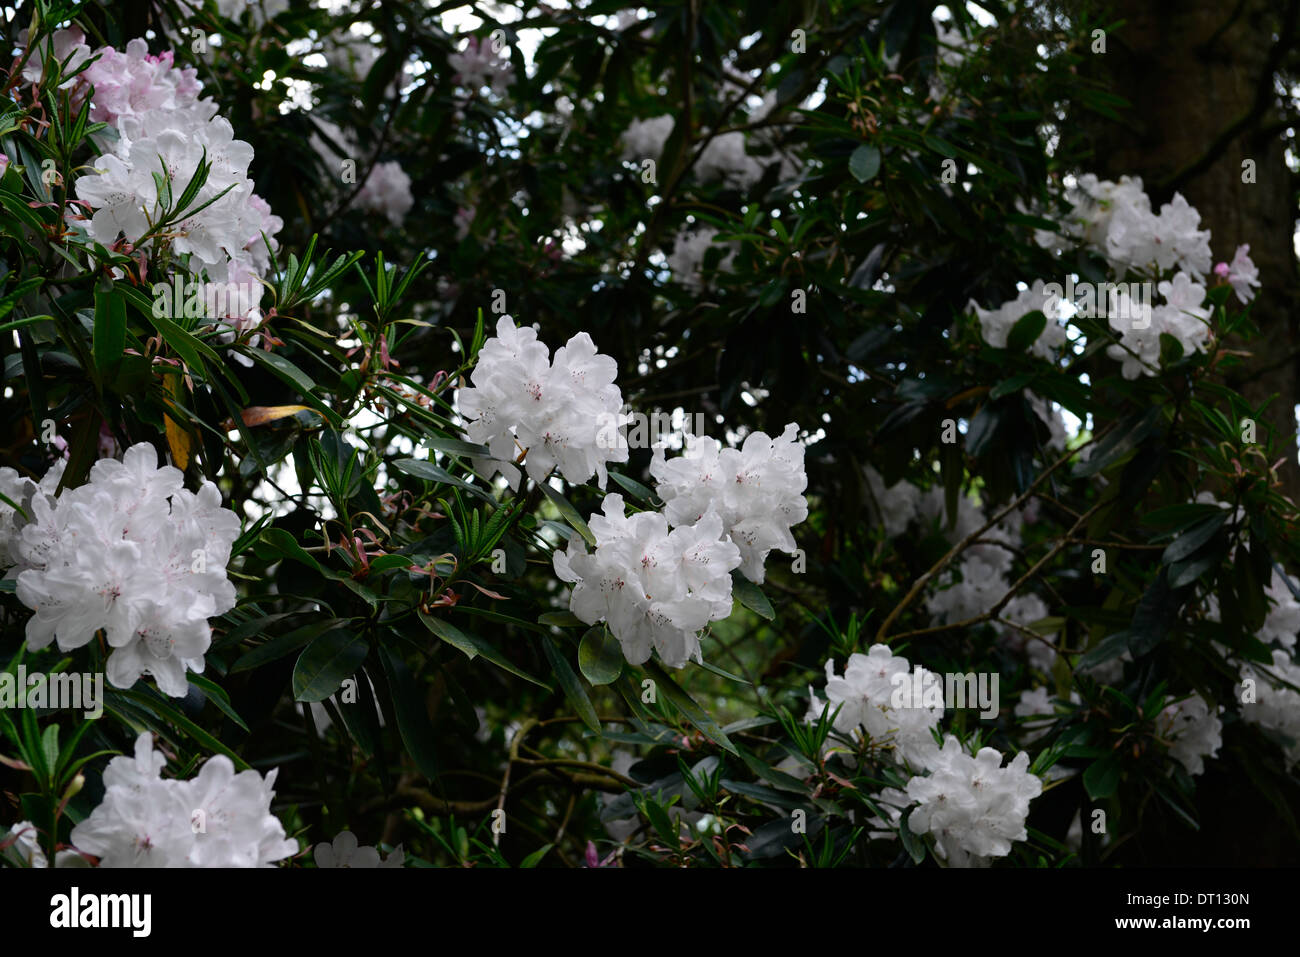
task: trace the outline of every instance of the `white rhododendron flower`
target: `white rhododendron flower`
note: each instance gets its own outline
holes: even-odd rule
[[[672,252],[667,257],[668,268],[673,277],[686,288],[694,292],[701,292],[708,284],[702,273],[705,256],[711,248],[719,231],[711,227],[701,227],[694,230],[683,230],[676,235]],[[719,271],[731,272],[739,244],[733,242],[721,246],[726,252],[716,266]]]
[[[1249,256],[1249,244],[1238,245],[1231,263],[1220,263],[1215,269],[1215,273],[1229,282],[1242,305],[1254,299],[1255,288],[1260,286],[1258,269]]]
[[[1007,348],[1008,336],[1018,321],[1031,312],[1038,311],[1044,314],[1046,321],[1042,330],[1029,349],[1032,355],[1052,361],[1067,338],[1065,328],[1057,321],[1059,296],[1049,294],[1044,281],[1040,279],[1024,290],[1020,291],[1017,297],[992,310],[981,309],[972,299],[968,307],[978,316],[984,341],[996,348]]]
[[[0,857],[19,867],[48,868],[48,858],[40,846],[38,830],[32,822],[24,820],[14,824],[7,834],[0,836]],[[58,850],[55,856],[55,868],[90,867],[89,862],[80,854],[74,850]]]
[[[939,624],[950,624],[974,618],[988,612],[1008,591],[1009,585],[1000,562],[992,562],[980,555],[967,555],[959,567],[958,574],[948,576],[948,584],[927,597],[926,611]]]
[[[1276,734],[1281,738],[1288,770],[1300,761],[1300,693],[1275,679],[1279,679],[1300,688],[1300,668],[1286,651],[1275,649],[1272,653],[1273,662],[1271,667],[1248,664],[1243,665],[1240,675],[1246,693],[1241,708],[1242,718]]]
[[[455,72],[455,80],[469,90],[478,91],[487,85],[498,95],[503,94],[514,81],[514,71],[509,61],[498,55],[492,48],[492,43],[470,36],[464,50],[448,55],[448,64]]]
[[[42,40],[40,46],[32,50],[23,66],[22,79],[28,83],[39,83],[44,75],[45,60],[51,56],[59,63],[64,76],[74,73],[92,57],[92,52],[85,42],[84,32],[78,27],[72,26],[56,31]],[[60,89],[69,89],[80,81],[80,77],[74,77],[60,84]],[[18,37],[19,46],[27,47],[28,31],[23,29]],[[92,114],[92,120],[99,119]]]
[[[186,670],[200,672],[211,637],[208,619],[232,609],[236,595],[225,573],[231,547],[241,528],[237,515],[222,507],[220,492],[208,481],[195,494],[183,488],[180,469],[157,466],[157,452],[146,442],[127,449],[122,462],[105,458],[95,463],[84,486],[65,490],[56,498],[44,489],[31,496],[31,521],[22,527],[18,553],[22,569],[17,576],[16,596],[35,613],[26,623],[27,646],[36,651],[55,641],[62,652],[82,647],[102,628],[112,652],[106,666],[110,683],[128,688],[144,674],[152,675],[163,692],[177,698],[187,694]]]
[[[175,67],[171,50],[159,55],[150,55],[145,39],[130,40],[125,51],[120,52],[109,46],[97,51],[98,57],[85,72],[85,79],[94,86],[91,114],[92,121],[118,126],[123,118],[141,115],[155,110],[174,111],[188,110],[197,106],[201,84],[193,67]],[[215,104],[209,109],[215,113]]]
[[[254,154],[251,145],[235,138],[230,122],[217,115],[217,105],[209,98],[199,99],[202,87],[194,68],[175,66],[172,52],[150,55],[145,39],[132,39],[123,52],[108,46],[95,51],[96,58],[78,79],[79,89],[92,90],[91,119],[109,126],[95,136],[103,154],[92,163],[91,173],[77,178],[74,190],[82,208],[69,209],[69,223],[86,230],[90,238],[112,249],[123,243],[137,246],[177,201],[204,161],[210,164],[206,182],[184,210],[171,208],[171,214],[189,213],[143,244],[147,252],[164,245],[181,258],[177,265],[205,289],[204,302],[222,302],[214,296],[217,284],[232,292],[221,315],[208,315],[207,319],[232,320],[236,330],[261,319],[256,309],[261,296],[260,280],[270,269],[267,244],[278,250],[276,235],[284,224],[257,193],[248,172]],[[166,179],[160,194],[156,174]]]
[[[58,459],[49,469],[39,483],[20,475],[12,468],[0,466],[0,494],[16,505],[18,510],[0,498],[0,569],[9,571],[8,577],[13,577],[19,571],[22,560],[21,545],[21,531],[30,521],[32,512],[31,503],[33,497],[38,494],[53,496],[62,478],[66,464],[66,460]]]
[[[675,121],[671,113],[645,120],[634,120],[620,137],[623,146],[622,159],[639,162],[644,159],[658,160],[662,153],[663,148],[674,127]]]
[[[1058,716],[1057,706],[1060,700],[1049,694],[1047,687],[1041,687],[1022,692],[1017,703],[1013,709],[1014,716],[1020,719],[1033,718],[1042,720],[1017,721],[1017,726],[1022,732],[1025,743],[1031,743],[1044,735]],[[1077,704],[1080,700],[1076,691],[1070,693],[1070,701]]]
[[[376,164],[357,195],[356,202],[359,208],[384,215],[393,226],[400,226],[403,219],[413,206],[414,200],[411,190],[411,179],[397,162],[389,161]]]
[[[919,806],[910,814],[909,827],[915,834],[933,834],[936,852],[949,863],[958,866],[981,865],[989,858],[1009,855],[1012,842],[1027,840],[1025,824],[1031,801],[1042,793],[1042,780],[1028,771],[1029,753],[1022,751],[1003,768],[1003,755],[994,748],[981,748],[974,757],[966,753],[954,736],[947,736],[942,748],[931,751],[926,774],[912,777],[906,785],[906,795]]]
[[[286,838],[283,826],[270,809],[277,769],[270,770],[265,777],[252,769],[236,773],[232,762],[222,754],[208,759],[196,777],[188,780],[162,779],[165,755],[153,749],[150,733],[144,731],[136,740],[134,757],[115,757],[104,773],[105,796],[101,804],[72,830],[71,841],[78,850],[99,857],[101,867],[264,867],[298,852],[297,842]]]
[[[1077,185],[1066,197],[1073,207],[1064,222],[1064,234],[1092,248],[1105,257],[1118,276],[1131,269],[1168,271],[1176,268],[1189,273],[1200,281],[1211,271],[1210,232],[1198,229],[1200,214],[1178,193],[1155,214],[1139,177],[1122,177],[1118,183],[1100,180],[1092,173],[1077,177]],[[1050,247],[1060,242],[1054,234],[1039,231],[1036,236],[1041,246]]]
[[[1189,774],[1198,775],[1204,773],[1204,758],[1217,756],[1218,750],[1222,743],[1222,723],[1218,715],[1223,711],[1222,706],[1212,712],[1206,700],[1197,694],[1166,706],[1156,720],[1162,737],[1171,740],[1170,754],[1184,766]]]
[[[618,441],[615,426],[625,425],[615,359],[599,353],[587,332],[577,334],[555,352],[553,361],[532,327],[516,327],[508,315],[500,317],[496,334],[484,343],[470,378],[472,385],[458,392],[459,410],[467,421],[466,434],[470,441],[487,445],[496,461],[476,461],[476,467],[489,474],[499,470],[516,491],[521,474],[515,462],[526,453],[525,470],[534,481],[543,482],[554,467],[569,483],[583,484],[595,476],[602,490],[607,484],[607,463],[628,460],[627,442]]]
[[[620,644],[628,662],[635,665],[648,661],[653,649],[667,667],[680,668],[689,660],[702,661],[698,632],[712,622],[726,617],[731,611],[731,571],[742,561],[737,547],[722,537],[722,524],[717,514],[709,512],[694,525],[670,529],[663,514],[651,511],[625,516],[623,496],[611,492],[602,503],[603,515],[593,515],[589,524],[597,546],[590,554],[578,536],[571,539],[567,551],[556,550],[553,556],[555,571],[562,580],[574,583],[569,610],[588,625],[604,621]]]
[[[834,659],[826,661],[826,701],[832,714],[840,707],[832,726],[843,735],[865,736],[874,746],[891,749],[895,762],[919,767],[925,764],[927,754],[936,749],[933,734],[944,714],[942,677],[917,666],[915,670],[907,659],[893,653],[887,645],[874,644],[866,654],[856,653],[850,656],[842,676],[836,674]],[[810,705],[804,720],[811,722],[820,718],[824,705],[810,687]],[[914,700],[918,681],[922,700]],[[896,691],[905,685],[906,691],[897,698]]]
[[[218,12],[224,19],[239,21],[246,12],[250,13],[255,27],[260,27],[289,9],[289,0],[216,0]],[[189,0],[192,4],[196,0]]]
[[[694,166],[694,174],[702,183],[720,179],[725,185],[744,190],[752,186],[763,176],[763,166],[746,152],[746,139],[744,133],[737,131],[712,136],[702,151]]]
[[[919,513],[922,495],[922,489],[903,479],[886,489],[882,475],[868,464],[863,470],[876,507],[878,521],[883,525],[887,538],[895,538],[902,534]]]
[[[754,583],[763,583],[765,558],[775,548],[792,555],[798,550],[790,529],[808,518],[807,503],[803,493],[808,484],[804,464],[804,446],[797,440],[798,426],[790,422],[781,435],[773,439],[761,431],[749,434],[739,449],[722,447],[718,440],[705,436],[688,439],[686,453],[667,461],[662,448],[656,448],[650,468],[669,523],[674,526],[696,523],[708,512],[716,512],[721,518],[724,533],[738,546],[743,560],[740,571]]]

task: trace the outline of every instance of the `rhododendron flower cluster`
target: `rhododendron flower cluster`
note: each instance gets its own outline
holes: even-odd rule
[[[356,202],[360,208],[384,215],[392,225],[399,226],[414,204],[410,177],[396,161],[389,161],[376,164],[357,195]]]
[[[895,692],[905,680],[911,689],[915,680],[912,666],[906,658],[895,654],[885,644],[874,644],[866,654],[857,653],[850,655],[842,676],[836,674],[834,659],[825,662],[827,702],[822,702],[810,686],[810,704],[805,719],[810,722],[818,719],[827,704],[834,715],[833,728],[843,735],[867,738],[873,746],[890,749],[894,760],[899,764],[923,766],[928,753],[936,749],[932,731],[937,728],[944,714],[942,699],[942,677],[917,666],[914,672],[920,675],[921,701],[906,701],[907,707],[895,707]],[[931,700],[926,692],[937,682],[938,700]]]
[[[725,186],[742,190],[749,189],[761,179],[766,162],[772,162],[772,158],[762,161],[746,152],[746,135],[738,130],[714,135],[705,132],[699,135],[704,144],[692,168],[694,176],[701,182],[719,181]],[[620,137],[623,146],[622,159],[639,163],[646,159],[658,161],[665,145],[675,126],[675,119],[670,113],[646,120],[634,120]]]
[[[1154,285],[1164,302],[1153,305],[1150,294],[1135,296],[1127,284],[1106,288],[1093,302],[1105,302],[1105,315],[1118,340],[1107,347],[1107,355],[1120,362],[1125,379],[1156,375],[1160,364],[1162,334],[1178,340],[1184,355],[1205,350],[1211,333],[1205,281],[1210,274],[1231,285],[1241,303],[1248,303],[1260,281],[1246,245],[1237,248],[1231,263],[1223,262],[1212,268],[1209,231],[1199,229],[1200,215],[1179,193],[1156,214],[1139,178],[1122,177],[1118,183],[1087,174],[1079,176],[1066,198],[1073,208],[1063,224],[1063,236],[1105,257],[1116,280],[1133,274]],[[978,316],[983,339],[994,347],[1005,348],[1015,323],[1031,311],[1041,310],[1048,320],[1030,349],[1033,355],[1055,362],[1059,346],[1067,340],[1066,331],[1057,320],[1059,303],[1053,284],[1039,280],[994,310],[985,310],[973,301],[967,307]],[[1037,229],[1036,242],[1047,248],[1059,248],[1062,239],[1055,233]]]
[[[1017,703],[1013,709],[1014,716],[1023,720],[1017,723],[1023,734],[1023,739],[1026,745],[1042,737],[1058,715],[1057,709],[1058,699],[1051,695],[1045,686],[1022,692]],[[1071,691],[1070,698],[1071,703],[1079,703],[1078,693]],[[1027,718],[1042,718],[1043,720],[1023,721]]]
[[[996,348],[1007,348],[1009,334],[1018,321],[1030,312],[1041,311],[1047,319],[1042,330],[1029,349],[1032,355],[1050,361],[1055,359],[1061,345],[1067,340],[1065,328],[1057,321],[1059,298],[1048,293],[1044,280],[1035,280],[1032,286],[1020,292],[1015,299],[1007,301],[995,310],[984,310],[972,300],[967,308],[975,312],[980,323],[984,341]]]
[[[934,835],[936,853],[952,865],[967,866],[987,863],[987,858],[1009,854],[1012,841],[1027,839],[1025,824],[1031,800],[1042,792],[1042,780],[1028,771],[1028,753],[1021,752],[1005,767],[1001,767],[1003,755],[994,748],[983,748],[972,758],[954,736],[947,736],[941,749],[934,736],[944,715],[942,678],[892,652],[888,646],[875,643],[866,654],[851,654],[842,677],[835,674],[833,660],[826,662],[826,702],[822,702],[810,686],[810,704],[804,720],[810,724],[820,719],[824,709],[835,715],[833,726],[838,733],[868,740],[873,747],[890,748],[894,762],[911,775],[904,789],[887,788],[875,796],[890,820],[873,819],[874,837],[891,837],[907,807],[915,805],[908,822],[912,833]],[[1045,704],[1030,698],[1031,713],[1040,713]],[[922,691],[922,701],[914,700],[918,685]]]
[[[111,47],[102,48],[80,79],[93,86],[92,119],[109,123],[117,138],[99,134],[105,153],[96,163],[97,176],[81,176],[76,183],[76,196],[93,211],[87,227],[90,237],[110,248],[121,240],[137,247],[183,191],[205,158],[211,165],[207,181],[187,209],[193,211],[167,230],[172,253],[190,257],[190,272],[218,281],[246,281],[264,274],[269,265],[263,234],[272,242],[283,223],[257,195],[247,172],[254,153],[248,143],[235,139],[230,122],[216,115],[217,107],[210,99],[199,100],[201,85],[193,68],[174,67],[172,54],[150,55],[145,40],[133,39],[122,53]],[[166,176],[169,195],[160,195],[154,174]],[[158,236],[149,238],[150,247],[165,241]]]
[[[566,551],[555,551],[553,561],[559,578],[575,584],[570,601],[571,612],[589,625],[605,620],[630,664],[642,664],[655,649],[664,665],[680,669],[689,660],[702,661],[698,633],[712,621],[723,619],[731,612],[731,570],[742,563],[738,547],[722,537],[722,523],[717,514],[710,511],[695,524],[669,530],[669,523],[662,513],[648,511],[625,517],[623,496],[611,492],[602,503],[603,516],[593,516],[589,524],[597,546],[591,554],[575,535]]]
[[[32,84],[38,83],[44,78],[45,62],[51,55],[59,63],[64,76],[75,73],[90,60],[92,53],[85,41],[84,32],[76,26],[56,31],[51,35],[45,37],[36,48],[32,49],[23,67],[22,76],[25,81]],[[70,89],[79,82],[78,76],[62,81],[59,89]],[[18,37],[20,46],[28,47],[28,30],[22,30]],[[92,119],[98,120],[92,113]]]
[[[1297,637],[1300,632],[1300,603],[1295,597],[1283,576],[1275,570],[1264,594],[1269,601],[1269,610],[1257,636],[1264,644],[1275,643],[1293,652]],[[1215,622],[1221,621],[1218,595],[1209,594],[1206,601],[1206,619]]]
[[[671,113],[644,120],[634,120],[620,137],[623,145],[622,159],[632,161],[646,159],[659,160],[664,146],[674,127],[675,121]]]
[[[499,470],[515,490],[522,475],[514,462],[526,454],[525,469],[534,482],[543,482],[554,467],[570,483],[581,484],[596,476],[601,488],[606,487],[608,462],[627,462],[627,443],[605,440],[606,423],[625,423],[620,390],[614,383],[618,369],[614,359],[599,353],[587,332],[577,334],[555,352],[554,361],[532,327],[516,327],[509,316],[499,318],[496,335],[484,343],[470,378],[472,386],[458,391],[459,411],[469,421],[465,431],[471,441],[487,445],[496,462],[475,462],[479,469],[489,474]]]
[[[105,793],[102,803],[71,831],[71,841],[78,850],[99,857],[101,867],[264,867],[298,852],[297,842],[286,838],[282,823],[270,810],[277,768],[264,776],[251,769],[236,773],[232,762],[222,754],[209,758],[196,777],[188,780],[162,779],[161,773],[167,761],[164,755],[153,748],[150,733],[142,732],[136,740],[134,757],[114,757],[103,774]]]
[[[1100,180],[1093,173],[1077,176],[1076,185],[1065,197],[1074,209],[1064,219],[1064,233],[1104,256],[1117,276],[1130,270],[1164,272],[1174,269],[1189,272],[1196,280],[1203,280],[1211,269],[1210,232],[1199,229],[1200,215],[1179,192],[1155,214],[1140,178],[1125,176],[1118,182]],[[1059,239],[1052,233],[1041,231],[1035,234],[1040,245],[1050,248],[1059,244]]]
[[[365,178],[352,201],[359,210],[384,216],[394,226],[400,225],[414,204],[410,177],[396,160],[377,163],[367,171],[358,159],[363,153],[355,137],[328,119],[313,117],[324,136],[313,134],[308,143],[315,152],[327,158],[326,166],[336,170],[340,161],[353,163]]]
[[[694,230],[683,230],[675,237],[673,249],[666,259],[671,275],[688,290],[698,293],[706,287],[707,282],[701,274],[706,254],[710,250],[719,231],[711,227],[701,227]],[[718,271],[730,272],[739,246],[735,243],[729,243],[722,247],[726,251],[717,266]]]
[[[1108,346],[1106,354],[1122,363],[1122,375],[1128,379],[1133,379],[1142,374],[1155,375],[1159,364],[1161,348],[1160,338],[1162,334],[1171,336],[1179,342],[1185,354],[1204,350],[1210,333],[1209,322],[1212,311],[1204,306],[1206,289],[1183,272],[1179,272],[1170,280],[1159,282],[1157,289],[1166,302],[1153,307],[1148,304],[1135,305],[1126,291],[1118,296],[1118,308],[1108,316],[1109,325],[1120,335],[1120,342]]]
[[[1222,741],[1221,735],[1222,723],[1218,715],[1223,711],[1222,707],[1212,711],[1208,703],[1198,693],[1168,705],[1156,719],[1163,738],[1171,739],[1170,754],[1184,766],[1189,774],[1198,775],[1204,772],[1204,758],[1216,756]]]
[[[926,775],[913,776],[906,785],[906,797],[917,805],[907,821],[914,834],[933,834],[936,852],[954,866],[970,866],[986,863],[985,859],[1009,854],[1012,842],[1027,840],[1025,824],[1031,801],[1042,793],[1042,780],[1028,771],[1029,753],[1021,751],[1003,768],[1003,755],[994,748],[981,748],[973,757],[965,752],[957,738],[949,735],[941,749],[933,749],[928,758]]]
[[[490,43],[470,36],[464,50],[448,55],[448,64],[455,72],[455,80],[469,90],[477,91],[487,86],[500,96],[514,81],[514,71],[509,61],[499,56]]]
[[[184,488],[182,472],[172,466],[157,467],[157,454],[147,442],[128,448],[122,462],[105,458],[95,463],[85,484],[54,497],[48,489],[58,481],[49,475],[30,494],[30,521],[23,525],[16,545],[18,598],[35,613],[26,624],[27,646],[36,651],[55,641],[62,652],[85,646],[101,628],[112,651],[105,670],[111,684],[128,688],[144,674],[153,675],[160,689],[174,698],[187,694],[186,671],[202,672],[211,634],[208,620],[233,608],[236,594],[225,573],[232,545],[241,527],[236,514],[222,506],[217,486],[205,481],[196,494]]]
[[[1300,692],[1293,689],[1300,686],[1300,668],[1286,651],[1275,649],[1272,653],[1272,666],[1268,667],[1248,663],[1242,666],[1240,675],[1244,690],[1241,712],[1244,719],[1278,735],[1283,747],[1288,769],[1300,762]]]
[[[723,448],[717,440],[707,436],[689,438],[686,453],[666,461],[662,448],[656,448],[650,468],[669,523],[674,526],[695,523],[710,511],[719,514],[725,534],[737,545],[743,560],[740,571],[753,582],[763,583],[765,558],[775,548],[792,555],[798,550],[790,529],[808,518],[807,503],[803,493],[807,486],[803,445],[797,441],[798,426],[791,422],[776,439],[758,431],[747,436],[740,449]]]

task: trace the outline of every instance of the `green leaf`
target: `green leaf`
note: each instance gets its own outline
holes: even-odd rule
[[[911,831],[908,820],[914,808],[908,807],[899,820],[899,837],[904,849],[916,864],[922,863],[926,855],[926,845]]]
[[[113,368],[121,361],[125,347],[126,327],[126,311],[125,302],[111,290],[96,290],[94,297],[94,316],[92,350],[97,370],[102,378],[107,378]]]
[[[706,738],[733,754],[739,754],[735,746],[717,724],[713,720],[668,674],[658,662],[652,660],[645,663],[644,669],[656,683],[657,687],[691,724],[704,734]]]
[[[747,608],[769,621],[774,620],[775,613],[771,604],[761,589],[737,570],[732,571],[733,582],[732,589],[734,598]]]
[[[1027,313],[1018,320],[1008,334],[1007,349],[1014,353],[1022,353],[1028,350],[1037,340],[1045,328],[1047,320],[1042,310],[1034,310]]]
[[[1128,631],[1123,631],[1111,635],[1102,640],[1099,644],[1082,656],[1075,665],[1075,671],[1087,670],[1118,657],[1128,650],[1132,634]]]
[[[538,617],[538,622],[542,624],[562,628],[583,627],[586,623],[569,611],[546,612]]]
[[[548,843],[525,857],[519,865],[521,869],[528,869],[535,868],[546,855],[555,845]]]
[[[542,636],[541,641],[544,652],[561,687],[580,718],[595,734],[600,735],[602,731],[596,712],[580,681],[565,657],[554,645],[548,636]]]
[[[235,710],[230,702],[227,692],[213,681],[198,674],[190,674],[186,676],[190,684],[200,689],[208,700],[247,733],[251,730]]]
[[[295,537],[286,530],[277,528],[267,528],[261,534],[260,541],[271,547],[275,552],[298,561],[312,569],[329,577],[339,577],[335,574],[327,571],[311,554],[306,552],[298,542]]]
[[[434,436],[426,436],[421,440],[421,444],[446,453],[480,459],[494,459],[487,446],[454,439],[445,438]]]
[[[878,148],[870,144],[860,144],[851,155],[848,163],[849,171],[859,183],[865,183],[872,179],[878,174],[881,164],[881,154]]]
[[[393,466],[402,472],[425,480],[457,487],[494,506],[498,504],[496,500],[482,490],[451,474],[444,469],[431,462],[419,459],[406,458],[393,461]]]
[[[1226,522],[1230,515],[1229,510],[1216,509],[1215,513],[1200,521],[1183,532],[1164,550],[1161,560],[1163,564],[1169,565],[1187,558],[1197,551],[1211,539]]]
[[[608,631],[604,624],[589,629],[580,640],[578,660],[580,669],[590,683],[595,686],[610,684],[617,679],[623,670],[624,658],[620,644]]]
[[[482,638],[463,632],[449,622],[420,611],[419,617],[426,627],[438,637],[462,652],[470,659],[480,656],[506,671],[548,690],[549,686],[520,669],[505,658],[503,654]]]
[[[1099,800],[1109,797],[1115,793],[1120,782],[1121,768],[1118,758],[1112,753],[1096,761],[1084,771],[1083,782],[1090,799]]]
[[[570,526],[579,532],[589,545],[596,546],[596,540],[586,523],[573,505],[562,495],[551,487],[548,482],[542,482],[537,485],[546,497],[555,505],[563,517]]]
[[[403,660],[390,649],[382,646],[377,651],[391,695],[392,707],[400,735],[408,753],[420,771],[431,781],[438,777],[438,768],[433,735],[421,688],[415,681]]]
[[[1095,474],[1117,463],[1136,450],[1153,430],[1162,415],[1162,407],[1154,406],[1139,416],[1131,416],[1113,432],[1097,443],[1087,461],[1078,462],[1072,471],[1073,478],[1084,478]]]
[[[726,779],[721,779],[720,786],[727,791],[764,804],[770,804],[788,810],[798,809],[804,806],[805,798],[788,795],[774,789],[754,783],[733,781]]]
[[[646,486],[618,472],[610,470],[607,474],[614,482],[639,501],[649,504],[656,500],[653,491]]]
[[[243,351],[248,355],[267,367],[271,371],[284,381],[294,386],[304,395],[309,394],[315,385],[314,381],[305,373],[290,361],[279,354],[260,349],[252,348]]]
[[[319,702],[334,694],[345,679],[354,675],[366,657],[368,645],[363,636],[352,633],[349,629],[338,628],[328,631],[315,638],[300,655],[295,665],[292,678],[293,699],[300,702]]]
[[[237,770],[250,770],[248,763],[221,741],[185,716],[176,708],[155,694],[138,691],[114,689],[110,694],[119,698],[125,698],[139,705],[160,720],[155,728],[160,735],[174,743],[179,741],[174,729],[182,730],[196,743],[202,746],[204,750],[222,754],[231,759]]]
[[[53,723],[46,726],[41,738],[41,749],[45,765],[51,776],[56,772],[60,753],[59,744],[59,726]]]
[[[312,623],[275,637],[251,650],[233,663],[230,669],[231,674],[260,666],[268,662],[282,658],[307,645],[323,632],[338,627],[344,623],[340,619],[328,618],[324,620]]]
[[[1022,373],[1002,380],[995,385],[989,394],[990,400],[996,400],[1022,389],[1037,377],[1038,373]],[[1014,327],[1011,334],[1015,333]],[[1036,333],[1034,339],[1038,338]],[[1030,340],[1031,344],[1035,340]]]

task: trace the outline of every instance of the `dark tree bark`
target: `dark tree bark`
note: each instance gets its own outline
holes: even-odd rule
[[[1262,283],[1252,314],[1263,336],[1246,346],[1254,355],[1229,380],[1256,407],[1274,395],[1263,421],[1275,431],[1278,454],[1287,457],[1280,471],[1283,494],[1300,503],[1300,469],[1297,465],[1295,406],[1300,399],[1300,328],[1294,308],[1299,287],[1293,242],[1296,214],[1294,177],[1284,160],[1283,120],[1292,119],[1279,110],[1276,76],[1288,52],[1296,45],[1298,0],[1241,0],[1235,4],[1217,0],[1119,0],[1108,5],[1114,19],[1126,22],[1106,38],[1106,52],[1094,54],[1087,68],[1133,105],[1120,124],[1099,119],[1092,134],[1096,152],[1093,171],[1108,178],[1140,174],[1156,208],[1179,191],[1202,214],[1202,228],[1210,228],[1216,261],[1230,259],[1238,243],[1248,243]],[[1244,162],[1253,161],[1254,182],[1244,182]]]

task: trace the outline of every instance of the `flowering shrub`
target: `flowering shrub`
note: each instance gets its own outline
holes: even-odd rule
[[[1095,175],[1070,123],[1113,102],[1077,70],[1089,23],[927,18],[925,4],[828,4],[812,30],[793,4],[695,5],[691,13],[505,5],[467,19],[416,5],[159,3],[142,22],[63,0],[17,8],[0,104],[0,312],[6,441],[0,444],[0,788],[8,795],[0,851],[4,866],[1062,866],[1164,862],[1216,832],[1205,802],[1239,790],[1276,813],[1265,844],[1295,851],[1300,755],[1300,555],[1280,477],[1295,450],[1224,377],[1262,344],[1251,309],[1270,284],[1244,245],[1223,244],[1183,195]],[[705,426],[647,433],[635,423],[649,414]]]

